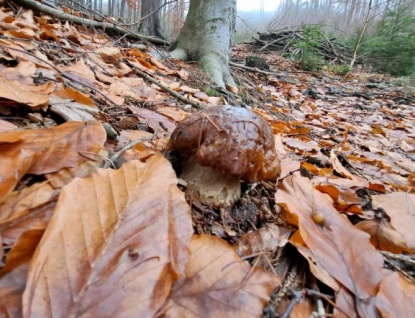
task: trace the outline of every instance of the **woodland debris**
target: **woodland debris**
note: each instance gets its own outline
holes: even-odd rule
[[[293,42],[296,40],[301,40],[303,37],[303,32],[300,27],[294,29],[278,31],[273,31],[262,33],[258,33],[259,37],[254,39],[254,44],[260,47],[260,51],[268,50],[269,51],[276,51],[284,53],[292,53],[294,49]],[[334,39],[329,39],[325,37],[324,40],[320,40],[320,45],[318,48],[319,52],[324,56],[325,60],[335,64],[350,64],[352,57],[352,50],[344,45],[334,42]]]

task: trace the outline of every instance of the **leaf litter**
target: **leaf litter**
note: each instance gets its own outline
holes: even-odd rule
[[[248,44],[234,46],[232,73],[239,85],[233,94],[225,94],[212,85],[198,67],[170,60],[159,60],[150,54],[151,48],[139,49],[102,34],[23,9],[16,16],[9,7],[1,6],[0,47],[0,240],[2,244],[0,277],[1,315],[14,317],[33,316],[145,316],[190,317],[307,316],[317,312],[340,317],[413,317],[415,273],[413,225],[415,218],[415,164],[415,103],[413,93],[381,80],[376,74],[357,72],[341,78],[327,69],[317,73],[300,72],[292,61],[271,52],[258,52],[270,65],[270,74],[237,66],[256,49]],[[205,205],[192,196],[184,197],[185,181],[176,178],[183,159],[169,150],[169,138],[178,123],[200,108],[227,104],[246,107],[265,119],[272,129],[282,172],[279,182],[242,183],[243,196],[233,207],[222,208]],[[104,166],[118,169],[97,169]]]

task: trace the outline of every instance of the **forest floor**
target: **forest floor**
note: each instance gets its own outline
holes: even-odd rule
[[[0,7],[0,240],[3,248],[0,252],[0,315],[5,317],[38,316],[150,317],[156,315],[172,317],[232,317],[237,316],[312,317],[415,317],[415,90],[397,86],[377,74],[354,71],[344,78],[328,70],[305,72],[297,69],[294,62],[273,52],[258,52],[254,46],[242,43],[233,47],[231,70],[238,87],[233,93],[216,88],[195,64],[152,57],[148,51],[161,49],[149,44],[140,44],[24,10],[15,12],[9,7]],[[175,175],[182,162],[170,151],[169,138],[179,122],[201,108],[228,104],[247,108],[267,121],[272,129],[282,172],[277,182],[242,183],[243,197],[231,208],[216,208],[202,204],[194,197],[183,195],[186,183]],[[271,69],[266,71],[244,67],[246,56],[264,57]]]

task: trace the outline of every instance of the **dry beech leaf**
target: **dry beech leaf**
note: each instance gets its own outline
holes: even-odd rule
[[[0,277],[6,273],[10,272],[27,263],[31,260],[33,254],[39,243],[44,232],[44,228],[39,229],[32,229],[25,232],[21,235],[12,248],[8,254],[7,259],[5,265],[0,272]]]
[[[400,233],[393,228],[390,223],[384,220],[366,220],[354,225],[359,229],[366,232],[371,236],[370,240],[373,246],[380,250],[387,251],[398,254],[402,254],[403,252],[412,253],[413,251],[408,248]]]
[[[409,249],[415,250],[415,194],[411,194],[400,192],[396,192],[383,195],[373,196],[372,199],[374,209],[383,208],[386,213],[390,218],[390,222],[394,229],[401,234]]]
[[[62,67],[59,69],[63,72],[67,72],[78,76],[78,77],[87,79],[92,82],[95,82],[95,77],[94,73],[85,63],[82,59],[75,64],[66,67]]]
[[[188,117],[189,115],[190,114],[178,108],[168,107],[160,107],[155,111],[160,114],[176,122],[178,122]]]
[[[330,154],[330,158],[332,162],[333,168],[334,170],[342,176],[353,180],[353,175],[345,168],[343,166],[337,157],[337,156],[333,149]]]
[[[298,219],[298,223],[301,236],[319,264],[334,278],[351,291],[360,299],[365,299],[376,294],[377,288],[382,278],[382,267],[383,261],[382,257],[369,242],[369,235],[357,229],[345,218],[336,211],[329,196],[321,193],[315,189],[309,179],[302,177],[298,172],[285,179],[276,195],[276,203],[283,203],[287,210],[286,214],[296,216],[292,220]],[[312,220],[312,215],[317,212],[322,214],[324,221],[323,226],[318,225]]]
[[[154,130],[161,125],[166,128],[168,132],[172,133],[174,130],[176,126],[174,123],[167,118],[153,111],[146,109],[142,108],[138,108],[132,106],[128,108],[135,114],[147,121],[148,124],[151,129]],[[162,131],[162,127],[159,127],[161,128],[157,129]]]
[[[78,91],[77,91],[70,87],[68,87],[63,90],[57,91],[52,94],[52,96],[54,96],[58,97],[62,99],[71,99],[81,104],[87,105],[96,108],[95,103],[86,95]]]
[[[252,270],[248,262],[240,260],[234,249],[221,239],[210,235],[196,235],[192,237],[190,248],[190,257],[187,264],[184,277],[177,281],[173,287],[164,313],[165,317],[261,317],[263,308],[268,301],[270,292],[281,282],[277,277],[257,267]]]
[[[21,266],[13,271],[5,274],[4,276],[0,277],[0,316],[14,318],[23,317],[22,308],[22,295],[26,286],[27,275],[29,264],[26,264]]]
[[[367,318],[378,318],[379,316],[376,309],[376,297],[371,297],[365,300],[356,299],[346,288],[342,286],[336,296],[335,303],[336,301],[336,307],[334,310],[334,317],[339,318],[358,318],[362,317]]]
[[[106,138],[106,133],[101,123],[69,122],[52,128],[35,130],[17,130],[7,131],[0,134],[0,165],[0,201],[9,193],[13,190],[18,181],[27,173],[34,174],[41,174],[55,172],[65,167],[73,167],[87,160],[86,154],[97,153],[102,148]]]
[[[59,194],[59,190],[55,190],[48,181],[42,183],[36,183],[29,187],[21,190],[10,193],[0,204],[0,231],[3,231],[11,225],[27,217],[39,208],[55,200]]]
[[[4,120],[0,119],[0,133],[11,130],[18,128],[18,126],[14,124]]]
[[[179,278],[184,271],[192,229],[190,209],[185,200],[184,195],[176,186],[177,179],[170,163],[160,154],[156,154],[145,163],[135,161],[126,163],[118,171],[99,169],[90,177],[83,179],[77,178],[62,189],[54,215],[49,224],[32,260],[23,301],[24,315],[28,317],[81,317],[152,317],[166,300],[172,283]]]
[[[42,230],[29,230],[22,235],[19,240],[11,250],[8,255],[5,267],[0,272],[0,317],[14,317],[12,318],[22,317],[22,296],[26,285],[27,275],[29,267],[29,263],[44,231]]]
[[[288,237],[291,233],[291,231],[280,228],[274,224],[267,224],[259,229],[259,230],[245,234],[239,240],[237,250],[238,255],[242,257],[255,253],[264,252],[268,252],[276,250],[279,247],[285,245]]]
[[[23,104],[33,108],[39,108],[47,105],[49,101],[50,88],[55,86],[54,84],[50,83],[38,86],[32,86],[23,84],[17,81],[11,81],[0,77],[0,97],[6,99],[11,100],[17,103]]]
[[[399,274],[395,272],[386,277],[382,282],[380,286],[380,290],[377,297],[376,306],[384,318],[394,317],[398,318],[409,317],[415,317],[415,285],[408,282]]]

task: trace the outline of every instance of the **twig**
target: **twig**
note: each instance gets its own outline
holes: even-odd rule
[[[152,141],[153,138],[145,137],[141,138],[140,138],[131,142],[121,149],[112,155],[104,165],[103,168],[106,169],[110,166],[109,162],[111,162],[113,163],[117,161],[123,153],[132,148],[136,145],[145,141]]]
[[[269,72],[260,70],[256,68],[253,68],[238,64],[237,63],[229,62],[229,65],[235,67],[243,69],[245,69],[251,72],[255,72],[264,74],[269,75],[273,75],[282,76],[282,74],[274,72]]]
[[[176,98],[184,102],[184,103],[189,104],[196,109],[199,110],[206,108],[206,106],[186,98],[175,91],[164,85],[152,77],[141,71],[129,63],[128,63],[130,67],[132,67],[136,73],[146,80],[158,86]]]
[[[280,318],[288,318],[290,315],[292,311],[298,302],[304,297],[303,293],[296,291],[292,290],[291,293],[293,297],[289,305],[285,311],[281,316]]]

